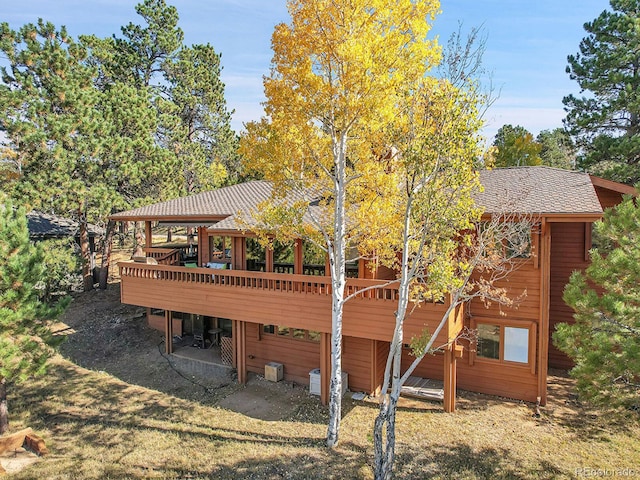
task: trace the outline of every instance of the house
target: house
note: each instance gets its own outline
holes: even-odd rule
[[[149,322],[166,332],[166,349],[171,353],[174,330],[205,322],[223,334],[241,383],[246,381],[248,372],[265,373],[265,365],[275,362],[283,365],[285,379],[308,385],[310,371],[319,367],[321,401],[328,401],[330,367],[331,285],[323,259],[313,255],[313,250],[299,239],[288,251],[284,245],[269,251],[261,248],[249,232],[243,232],[236,221],[237,212],[246,212],[271,196],[271,185],[264,181],[253,181],[112,215],[113,220],[146,222],[146,253],[156,259],[158,264],[121,262],[121,302],[149,308]],[[466,348],[453,342],[442,354],[425,357],[414,374],[422,377],[444,380],[444,407],[448,412],[454,410],[456,388],[530,401],[546,402],[548,369],[569,367],[569,360],[550,343],[555,324],[572,320],[572,310],[562,302],[562,292],[571,272],[587,265],[592,223],[602,217],[603,209],[617,204],[624,194],[634,194],[631,187],[577,172],[545,167],[516,167],[481,172],[484,190],[475,200],[485,208],[485,216],[504,212],[505,204],[512,213],[533,216],[538,224],[531,232],[531,252],[502,283],[515,298],[526,289],[527,296],[513,308],[499,310],[474,301],[452,312],[437,342],[447,344],[466,326],[478,330],[478,348]],[[345,304],[343,323],[343,370],[348,373],[349,389],[374,394],[379,392],[393,328],[393,314],[397,304],[397,289],[392,285],[362,293]],[[151,241],[152,222],[197,228],[197,268],[182,266],[176,251],[154,248]],[[447,302],[423,304],[405,321],[405,339],[420,334],[426,325],[433,332],[447,308]],[[349,265],[347,291],[383,284],[392,272],[387,269],[366,269],[362,260]],[[403,353],[407,366],[412,360],[408,347]]]
[[[27,217],[29,236],[31,240],[36,241],[49,239],[73,237],[79,243],[79,227],[78,223],[72,220],[54,215],[36,211],[32,211],[26,214]],[[95,252],[95,239],[104,235],[104,229],[92,224],[87,224],[87,230],[91,254]]]

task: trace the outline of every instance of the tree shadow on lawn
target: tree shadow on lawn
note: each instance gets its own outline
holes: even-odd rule
[[[492,448],[473,449],[468,445],[461,443],[447,445],[439,445],[430,449],[414,448],[406,446],[401,447],[396,459],[396,479],[424,478],[447,479],[493,479],[497,480],[520,479],[553,479],[573,476],[573,472],[565,472],[543,460],[533,469],[524,465],[522,461],[514,457],[507,448],[496,449]]]
[[[325,456],[324,424],[293,424],[289,422],[262,422],[212,406],[170,397],[159,392],[125,384],[107,375],[86,371],[57,357],[52,363],[47,377],[19,386],[11,400],[13,422],[27,424],[44,436],[52,454],[31,472],[47,471],[55,477],[57,472],[76,472],[70,478],[146,478],[160,473],[162,477],[207,476],[213,471],[232,471],[236,468],[244,468],[246,454],[256,450],[288,452],[281,458],[271,456],[263,463],[266,471],[278,471],[281,459],[291,464],[287,468],[315,469],[316,475],[309,478],[325,478],[326,468],[357,470],[366,460],[362,447],[346,442],[340,445],[339,457]],[[238,466],[227,466],[235,460],[223,455],[216,460],[216,450],[228,448],[231,444],[237,452]],[[322,458],[307,467],[309,452],[288,458],[295,450],[306,450]],[[197,457],[204,451],[211,459],[191,462],[189,457]],[[145,450],[150,452],[143,462],[136,460]],[[218,463],[225,465],[212,467]]]
[[[548,404],[542,408],[542,417],[537,421],[541,424],[552,423],[560,425],[570,431],[578,438],[582,440],[587,439],[595,441],[608,441],[610,434],[619,434],[627,432],[631,424],[638,427],[640,423],[640,415],[636,412],[593,408],[579,400],[576,390],[575,382],[566,371],[554,370],[550,372],[548,386]]]
[[[196,419],[201,415],[211,414],[215,418],[233,415],[244,416],[213,405],[206,405],[193,400],[177,398],[161,392],[128,384],[103,373],[87,371],[63,360],[59,359],[50,364],[46,378],[38,379],[20,387],[20,396],[12,400],[13,407],[19,410],[29,411],[30,421],[42,422],[42,427],[51,428],[51,424],[66,423],[77,421],[88,424],[120,425],[133,428],[144,427],[147,422],[156,422],[180,424],[202,429],[206,425]],[[212,428],[218,428],[215,421],[207,425]],[[159,428],[156,424],[150,428]]]

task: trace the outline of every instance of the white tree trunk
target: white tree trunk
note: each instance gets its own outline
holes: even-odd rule
[[[332,244],[328,248],[332,281],[332,324],[331,347],[331,377],[329,393],[329,417],[327,435],[327,446],[331,448],[338,444],[341,415],[342,387],[342,367],[341,363],[342,351],[342,322],[344,302],[344,291],[346,283],[346,223],[345,214],[346,192],[346,134],[342,133],[338,139],[334,139],[333,145],[334,165],[335,169],[334,184],[335,205],[334,210],[334,238]]]
[[[400,277],[398,307],[395,314],[395,323],[394,334],[386,364],[381,395],[382,395],[379,412],[374,424],[374,475],[376,480],[385,480],[391,478],[395,454],[395,426],[396,408],[402,385],[401,372],[401,358],[403,338],[403,325],[409,298],[409,289],[413,272],[409,265],[409,248],[404,248],[402,254]],[[407,246],[409,241],[412,205],[412,200],[409,196],[405,210],[403,232],[403,245]],[[383,438],[385,427],[386,429],[386,443]]]

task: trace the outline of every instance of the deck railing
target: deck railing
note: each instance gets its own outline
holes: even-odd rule
[[[177,265],[180,263],[181,253],[181,249],[177,248],[170,248],[152,247],[150,248],[145,248],[144,251],[146,256],[156,259],[159,264],[168,265]]]
[[[129,262],[119,262],[121,277],[141,278],[161,282],[172,282],[183,285],[187,283],[253,290],[257,289],[278,292],[323,295],[331,295],[332,287],[330,277],[313,275],[300,275],[258,272],[253,271],[223,270],[204,268],[191,268],[167,265],[152,265]],[[349,278],[345,290],[345,295],[354,295],[358,298],[398,301],[398,290],[396,285],[383,280],[353,279]]]

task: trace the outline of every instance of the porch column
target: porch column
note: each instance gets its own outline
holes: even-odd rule
[[[303,268],[304,268],[303,264],[304,260],[303,253],[303,243],[302,239],[296,239],[294,245],[294,274],[303,274]]]
[[[173,336],[173,312],[169,310],[165,310],[165,353],[169,355],[173,353],[173,344],[172,340]]]
[[[209,239],[207,231],[207,227],[203,226],[199,226],[197,229],[198,247],[198,266],[202,266],[210,261]]]
[[[320,352],[320,384],[321,388],[320,395],[320,400],[323,405],[327,405],[329,400],[330,381],[331,373],[331,333],[321,333]]]
[[[455,412],[456,387],[457,379],[456,348],[455,343],[446,347],[444,354],[444,398],[443,400],[445,412],[450,413]]]
[[[234,324],[236,331],[234,332],[236,348],[236,364],[238,380],[239,384],[245,384],[247,381],[246,352],[246,322],[242,321],[236,321]]]
[[[265,272],[274,272],[274,253],[273,249],[267,247],[266,249],[265,247]]]
[[[232,237],[232,261],[234,270],[246,270],[246,245],[244,237]]]
[[[538,256],[540,260],[540,304],[539,329],[539,342],[537,355],[538,375],[538,396],[540,400],[540,405],[546,405],[547,399],[548,357],[549,353],[549,331],[550,301],[550,280],[551,258],[550,258],[552,242],[551,231],[551,225],[543,218],[541,227]]]
[[[145,245],[146,249],[151,247],[153,242],[152,235],[151,221],[145,221]]]

